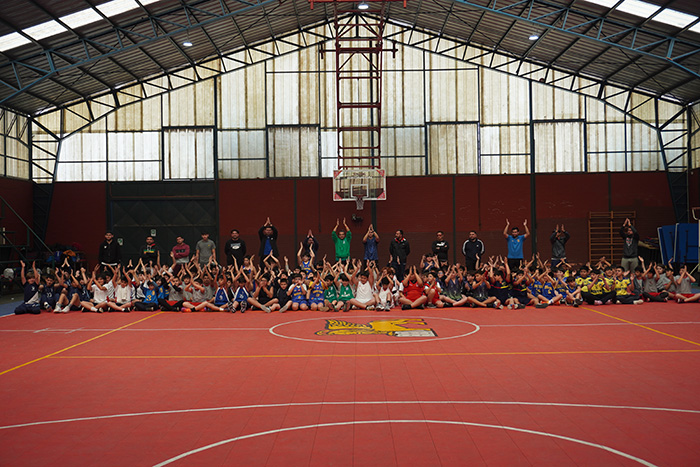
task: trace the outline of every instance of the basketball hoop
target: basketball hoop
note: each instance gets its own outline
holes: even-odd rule
[[[355,196],[356,208],[358,211],[363,210],[364,200],[364,196],[362,195],[357,195]]]

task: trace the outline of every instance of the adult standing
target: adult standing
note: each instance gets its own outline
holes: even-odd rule
[[[620,235],[624,241],[623,246],[623,252],[621,261],[621,265],[625,271],[634,271],[638,264],[638,249],[639,235],[636,229],[632,224],[629,218],[626,218],[620,230]]]
[[[268,216],[264,225],[259,229],[258,233],[260,240],[259,259],[262,265],[266,257],[271,254],[276,258],[279,258],[279,253],[276,241],[278,237],[278,230],[271,222]]]
[[[148,266],[154,266],[160,264],[160,252],[158,247],[155,242],[154,237],[150,235],[146,237],[146,243],[141,247],[140,256],[143,263]]]
[[[352,235],[345,218],[343,220],[344,230],[338,230],[339,224],[339,218],[332,232],[332,237],[335,247],[335,251],[336,261],[348,262],[350,255],[350,246]]]
[[[436,240],[433,241],[431,246],[432,252],[438,259],[440,266],[448,264],[448,260],[449,244],[444,238],[444,231],[437,231],[436,236]]]
[[[485,250],[484,244],[478,237],[477,232],[472,230],[468,234],[468,238],[464,243],[462,247],[462,252],[465,257],[465,266],[467,271],[476,271],[477,265]]]
[[[363,258],[365,262],[370,261],[378,262],[378,244],[380,239],[373,227],[371,223],[368,229],[362,240],[364,247],[364,258]]]
[[[216,259],[216,248],[215,243],[209,237],[209,233],[201,233],[201,240],[198,241],[195,247],[195,258],[198,260],[200,267],[206,266],[209,262],[212,255],[215,261]]]
[[[190,259],[190,249],[189,245],[185,243],[184,238],[179,235],[176,239],[176,243],[171,250],[171,254],[170,254],[174,261],[173,272],[177,273],[180,269],[182,267],[188,263]]]
[[[510,224],[507,218],[506,223],[503,233],[507,241],[507,251],[508,265],[511,271],[514,271],[520,268],[524,257],[523,254],[523,249],[524,241],[530,234],[526,219],[524,220],[523,225],[525,233],[521,235],[518,227],[514,227],[510,230]]]
[[[400,229],[395,232],[395,237],[390,244],[389,251],[391,259],[390,263],[396,274],[397,279],[401,281],[404,279],[406,268],[407,257],[410,252],[410,245],[408,241],[404,236],[404,231]]]
[[[318,258],[319,242],[313,234],[312,230],[310,228],[302,245],[302,255],[307,255],[313,259],[314,264],[319,260]]]
[[[571,236],[565,229],[563,223],[561,226],[557,225],[550,237],[550,242],[552,245],[552,256],[551,263],[552,267],[558,267],[562,262],[566,262],[566,251],[565,246]]]
[[[120,246],[114,238],[113,232],[109,231],[104,234],[105,240],[100,245],[98,253],[98,262],[103,266],[117,267],[121,262],[121,255]]]
[[[240,267],[242,264],[247,251],[246,243],[240,236],[240,232],[236,229],[232,229],[230,233],[230,239],[225,244],[224,251],[225,251],[228,267],[236,264]]]

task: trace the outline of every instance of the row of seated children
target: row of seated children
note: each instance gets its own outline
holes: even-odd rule
[[[248,257],[242,266],[221,267],[213,260],[203,269],[194,260],[177,271],[165,266],[147,267],[140,262],[136,267],[110,268],[101,275],[96,267],[89,279],[84,269],[74,275],[67,265],[41,283],[35,279],[39,276],[33,264],[33,272],[26,275],[22,264],[22,280],[25,285],[25,300],[15,313],[39,313],[43,309],[57,312],[78,311],[150,311],[158,309],[168,311],[244,311],[250,306],[268,312],[294,310],[347,311],[352,308],[387,311],[398,305],[403,309],[453,306],[522,308],[527,305],[542,307],[561,303],[577,306],[584,302],[594,305],[606,303],[641,303],[645,300],[656,301],[676,300],[683,303],[700,300],[700,294],[693,294],[689,286],[694,280],[684,265],[675,277],[672,268],[653,264],[646,268],[643,263],[631,276],[618,267],[614,268],[602,258],[593,270],[587,265],[577,270],[565,262],[560,268],[552,268],[537,257],[512,274],[504,258],[490,259],[481,270],[466,272],[463,266],[439,267],[438,261],[421,262],[422,273],[412,266],[403,281],[399,282],[390,267],[379,270],[374,262],[367,262],[364,268],[359,261],[331,264],[323,258],[322,269],[315,269],[313,258],[299,254],[297,267],[292,270],[286,257],[284,266],[274,257],[265,258],[262,268],[256,268]],[[537,259],[539,268],[532,266]]]

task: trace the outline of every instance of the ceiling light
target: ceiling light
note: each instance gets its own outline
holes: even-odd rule
[[[536,33],[532,33],[529,37],[529,40],[532,41],[538,40],[540,36]]]
[[[188,39],[184,41],[183,40],[182,45],[185,47],[189,47],[193,46],[193,43]]]
[[[364,1],[362,1],[362,2],[358,4],[358,9],[361,10],[365,10],[369,9],[369,4]]]

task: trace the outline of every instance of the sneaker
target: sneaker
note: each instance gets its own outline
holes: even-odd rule
[[[613,301],[612,300],[608,300],[604,303],[607,305],[613,304]]]
[[[343,307],[343,312],[348,312],[350,309],[352,305],[349,303],[345,303]]]
[[[644,303],[644,300],[639,299],[632,302],[636,305],[640,305]]]
[[[436,305],[432,303],[428,303],[427,306],[427,308],[436,308]]]
[[[366,309],[369,311],[371,311],[375,310],[375,306],[371,305],[369,307],[368,305]]]
[[[61,313],[62,311],[60,307],[58,305],[53,311],[53,313]]]
[[[517,304],[515,308],[518,309],[525,309],[525,305],[521,304]]]
[[[513,306],[514,305],[511,304],[507,305],[507,309],[511,310],[512,308],[513,310]]]
[[[549,305],[549,303],[539,303],[535,305],[536,308],[541,309],[547,308]]]
[[[48,302],[44,302],[43,307],[44,310],[51,310],[51,308]]]
[[[416,307],[416,309],[425,309],[425,305],[418,305],[420,306]]]
[[[410,305],[404,304],[401,307],[402,310],[407,310],[411,309]]]
[[[241,302],[240,307],[240,312],[244,314],[247,308],[247,302]]]
[[[594,305],[599,306],[603,305],[603,302],[599,300],[595,300],[594,303]]]
[[[267,306],[264,306],[263,304],[262,309],[264,311],[266,312],[264,313],[269,313],[271,312],[271,308]]]
[[[680,298],[678,298],[677,300],[677,304],[678,302],[679,304],[684,302],[684,300]]]
[[[445,302],[444,305],[445,308],[448,308],[453,307],[453,304],[451,303]]]

